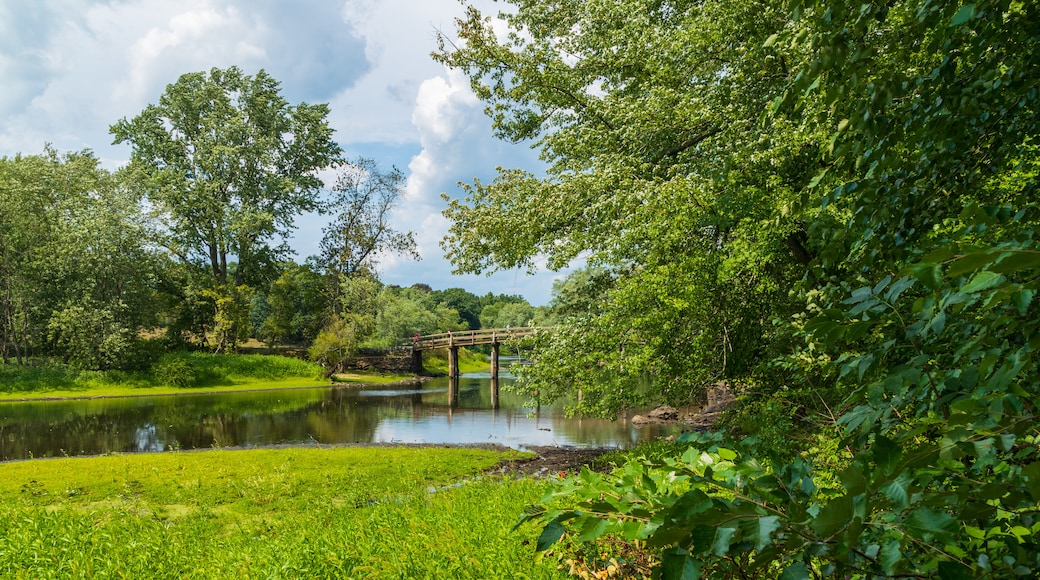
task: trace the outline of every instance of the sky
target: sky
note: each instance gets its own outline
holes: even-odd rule
[[[396,165],[407,177],[406,188],[392,222],[397,229],[416,233],[421,261],[383,257],[379,269],[382,282],[406,286],[422,282],[436,289],[461,287],[474,293],[519,294],[535,305],[548,304],[553,281],[565,273],[508,271],[491,275],[454,276],[439,244],[448,227],[441,192],[460,197],[458,182],[490,181],[497,166],[540,170],[537,150],[493,139],[489,121],[464,76],[433,61],[437,31],[454,34],[454,20],[464,9],[456,0],[0,0],[0,156],[42,153],[47,143],[59,151],[92,150],[107,168],[116,169],[129,161],[130,145],[113,145],[108,126],[122,118],[133,118],[182,74],[236,65],[249,75],[263,68],[281,83],[282,93],[292,104],[325,102],[331,106],[329,122],[348,157],[368,156],[385,169]],[[328,216],[307,215],[297,219],[298,231],[290,243],[300,261],[316,253]],[[499,6],[488,0],[474,2],[492,14]]]

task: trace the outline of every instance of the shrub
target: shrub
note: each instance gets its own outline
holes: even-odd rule
[[[173,355],[164,355],[153,367],[153,376],[158,383],[179,388],[189,388],[197,386],[199,379],[198,372],[187,359]]]

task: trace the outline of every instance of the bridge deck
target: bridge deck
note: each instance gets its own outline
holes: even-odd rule
[[[422,351],[442,348],[468,346],[487,344],[496,344],[523,337],[532,335],[538,330],[546,327],[516,327],[512,328],[484,329],[466,331],[462,331],[420,336],[413,340],[413,350]]]

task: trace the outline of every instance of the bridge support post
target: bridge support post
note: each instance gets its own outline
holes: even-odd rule
[[[454,346],[450,346],[448,350],[449,354],[448,359],[448,373],[450,377],[456,377],[460,376],[459,363],[458,347]]]
[[[490,381],[491,395],[491,405],[493,410],[499,410],[499,382],[498,378],[493,376]]]
[[[496,342],[492,342],[492,349],[490,365],[490,374],[492,379],[497,379],[499,376],[499,349],[500,343]]]
[[[423,351],[413,348],[412,355],[412,371],[416,374],[422,374],[424,369],[423,368]]]

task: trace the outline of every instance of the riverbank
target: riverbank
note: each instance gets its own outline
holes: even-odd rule
[[[84,371],[62,364],[16,365],[0,365],[0,402],[17,402],[211,394],[317,388],[332,386],[403,385],[421,382],[426,376],[370,370],[359,370],[340,373],[328,380],[320,366],[297,358],[277,355],[245,354],[218,355],[193,352],[167,354],[149,371]],[[488,364],[477,355],[466,356],[462,372],[474,372],[488,369]],[[425,371],[436,375],[448,362],[430,356]]]
[[[289,357],[273,355],[216,355],[205,353],[179,353],[165,356],[151,371],[85,371],[58,364],[32,366],[0,365],[0,401],[26,401],[165,396],[311,388],[325,387],[334,384],[342,385],[393,384],[419,380],[413,375],[383,373],[376,371],[356,371],[339,376],[335,383],[330,383],[318,365]]]
[[[549,489],[550,479],[486,475],[497,466],[531,457],[515,451],[489,448],[401,447],[304,448],[201,451],[24,461],[0,465],[0,535],[0,577],[84,577],[217,578],[232,577],[501,578],[505,577],[566,578],[550,561],[535,559],[534,544],[540,530],[533,526],[509,531],[526,506],[536,501]]]

